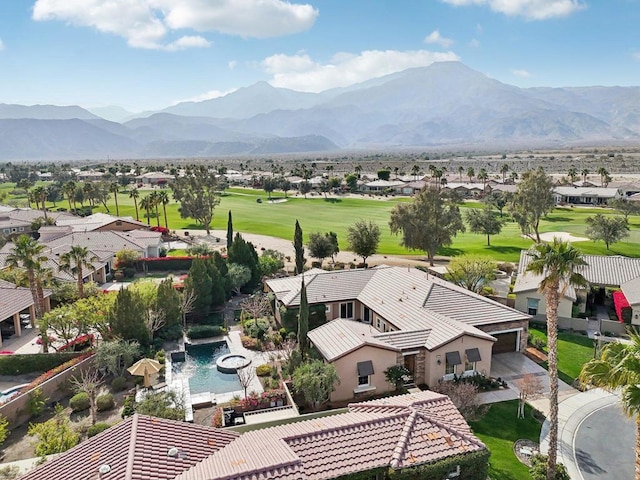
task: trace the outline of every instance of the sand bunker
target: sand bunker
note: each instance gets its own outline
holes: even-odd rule
[[[546,232],[539,234],[542,241],[548,242],[552,242],[555,237],[563,241],[572,242],[576,242],[587,241],[590,239],[583,237],[575,236],[569,232]],[[523,235],[524,238],[530,238],[524,235]]]

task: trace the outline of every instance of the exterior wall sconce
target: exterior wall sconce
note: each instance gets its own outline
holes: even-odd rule
[[[441,365],[442,361],[441,362],[441,357],[442,356],[438,355],[437,355],[436,359],[437,357],[436,363],[439,365]]]

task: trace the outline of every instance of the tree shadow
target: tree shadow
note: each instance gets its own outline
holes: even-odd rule
[[[342,199],[336,198],[325,198],[324,201],[327,202],[335,204],[338,203],[342,202]]]
[[[544,220],[548,222],[555,223],[570,223],[572,220],[568,217],[555,216],[551,217],[545,217]]]
[[[580,470],[588,473],[597,474],[602,474],[607,472],[597,465],[589,453],[579,449],[576,452],[576,457]]]

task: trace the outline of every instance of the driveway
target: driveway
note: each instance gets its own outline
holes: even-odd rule
[[[547,416],[548,410],[548,400],[549,386],[548,373],[545,369],[523,354],[518,352],[512,352],[494,355],[492,359],[491,377],[500,378],[507,382],[509,388],[505,390],[500,390],[482,393],[479,396],[482,403],[490,403],[518,398],[519,394],[519,390],[516,383],[523,378],[526,374],[531,374],[538,378],[542,387],[542,397],[528,402],[533,406]],[[577,393],[577,391],[569,385],[559,380],[559,397],[560,401]]]

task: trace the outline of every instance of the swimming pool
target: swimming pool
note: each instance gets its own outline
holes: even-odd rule
[[[185,362],[172,362],[172,374],[179,376],[185,376],[189,378],[189,386],[191,394],[195,394],[208,392],[215,393],[226,393],[243,390],[235,373],[229,374],[218,371],[216,364],[216,360],[220,357],[230,352],[226,341],[195,345],[187,344],[186,349]]]
[[[29,385],[30,384],[23,384],[8,389],[1,392],[0,393],[0,403],[3,403],[8,401],[16,395],[20,390]]]

